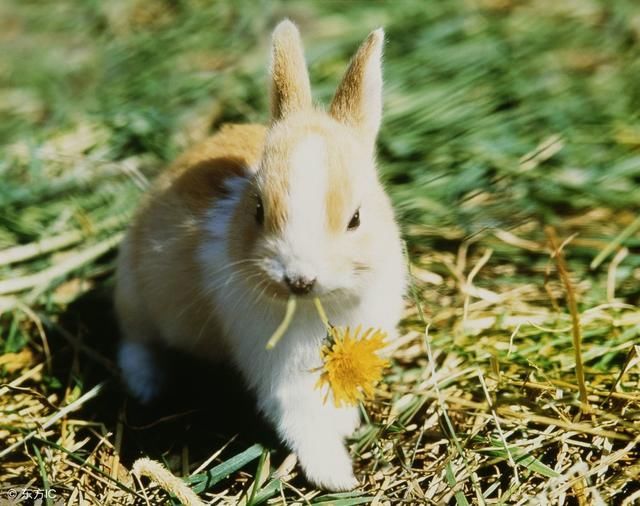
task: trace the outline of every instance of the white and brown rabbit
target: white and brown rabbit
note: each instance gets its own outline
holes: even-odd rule
[[[377,177],[375,158],[375,142],[381,119],[382,103],[381,59],[384,34],[382,28],[371,33],[356,53],[327,112],[314,107],[299,32],[288,19],[277,25],[272,37],[271,88],[271,116],[269,125],[230,125],[178,159],[156,182],[146,198],[121,247],[117,271],[116,308],[124,339],[119,352],[119,363],[130,390],[143,402],[152,399],[160,390],[162,369],[154,360],[153,347],[159,343],[214,361],[230,360],[256,394],[260,408],[286,444],[295,452],[309,482],[330,490],[349,490],[358,485],[344,441],[360,423],[357,407],[336,407],[332,401],[323,402],[323,393],[315,388],[321,363],[320,348],[326,332],[311,299],[319,296],[333,325],[379,327],[392,338],[403,307],[405,270],[399,233],[390,202]],[[298,295],[298,309],[285,335],[273,350],[265,350],[266,342],[282,320],[289,295]]]

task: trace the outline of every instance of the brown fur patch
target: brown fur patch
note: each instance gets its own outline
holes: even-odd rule
[[[199,215],[210,207],[214,199],[223,196],[225,191],[225,182],[229,177],[240,176],[248,176],[256,171],[261,157],[267,130],[263,125],[252,124],[248,125],[226,124],[215,134],[185,153],[173,163],[161,177],[156,185],[157,190],[164,191],[172,186],[178,196],[187,199],[189,211]]]
[[[258,188],[263,198],[265,209],[265,225],[268,232],[275,233],[282,230],[287,220],[287,208],[290,174],[290,161],[293,150],[306,136],[317,135],[325,139],[327,159],[327,188],[326,201],[328,226],[331,232],[343,233],[351,214],[359,203],[353,201],[354,182],[361,167],[366,166],[366,171],[371,169],[370,153],[361,149],[361,142],[347,126],[338,122],[321,111],[309,110],[289,116],[285,122],[275,125],[267,138],[261,172],[258,177]]]
[[[174,180],[173,188],[176,193],[185,203],[191,212],[200,213],[210,207],[214,199],[225,195],[227,190],[225,183],[229,178],[247,175],[243,160],[235,158],[225,157],[201,161],[191,167]]]
[[[235,159],[239,161],[248,169],[255,169],[260,159],[267,131],[265,126],[257,124],[224,124],[217,133],[192,148],[176,160],[167,171],[169,178],[191,168],[200,162],[211,159],[222,158]]]
[[[132,228],[131,256],[135,266],[144,261],[151,241],[166,233],[167,237],[177,237],[193,243],[200,232],[198,228],[198,219],[212,206],[216,199],[224,196],[226,179],[235,176],[248,175],[254,171],[260,159],[267,129],[261,125],[225,125],[219,132],[196,146],[184,154],[158,178],[142,205]]]
[[[330,170],[329,190],[326,196],[327,218],[329,230],[335,234],[343,233],[347,225],[349,218],[344,217],[350,212],[348,208],[351,202],[351,197],[352,193],[351,186],[351,182],[349,178],[341,177]],[[340,183],[333,182],[339,179]]]
[[[285,20],[278,25],[274,31],[272,39],[271,86],[271,113],[272,121],[277,121],[296,111],[308,108],[312,106],[310,82],[305,62],[302,44],[298,30],[291,21]]]
[[[363,131],[367,135],[374,138],[377,133],[378,124],[371,124],[372,113],[379,117],[381,111],[370,111],[367,105],[367,98],[366,93],[373,93],[366,85],[366,73],[369,65],[375,63],[370,60],[380,54],[384,36],[382,30],[376,30],[370,34],[360,47],[350,64],[336,92],[330,108],[330,114],[336,119]],[[376,107],[381,107],[381,104],[376,104]]]
[[[119,282],[117,305],[121,320],[130,322],[145,321],[145,315],[154,314],[154,321],[163,331],[162,338],[169,342],[195,340],[204,332],[214,335],[217,324],[214,308],[200,281],[203,275],[202,266],[197,256],[206,233],[202,228],[202,216],[226,193],[225,182],[232,177],[252,174],[256,169],[262,154],[266,130],[262,125],[227,125],[216,134],[184,154],[158,178],[144,200],[129,233],[128,241],[130,246],[126,260],[119,268],[120,276],[129,276],[136,291],[127,292]],[[216,349],[203,349],[203,353],[221,352],[223,347],[221,342]],[[157,338],[149,328],[151,335],[141,333],[136,339]]]
[[[255,186],[243,192],[228,225],[228,254],[232,263],[253,286],[247,297],[260,296],[257,291],[266,289],[269,295],[289,296],[286,287],[273,282],[258,266],[245,261],[265,257],[263,249],[271,248],[269,241],[260,241],[264,234],[277,234],[286,225],[292,149],[305,135],[318,134],[326,140],[328,166],[314,169],[328,171],[326,200],[328,228],[337,235],[343,234],[351,216],[361,202],[368,207],[370,223],[378,225],[353,236],[353,258],[337,256],[336,263],[348,261],[361,271],[370,267],[379,249],[372,244],[381,245],[385,262],[396,254],[397,241],[391,208],[376,178],[372,147],[376,132],[366,138],[362,135],[365,120],[376,117],[368,113],[377,111],[379,125],[380,96],[368,95],[364,80],[374,77],[368,84],[380,85],[379,67],[368,67],[381,52],[382,30],[372,33],[355,56],[331,106],[331,115],[313,108],[308,77],[298,31],[290,21],[279,24],[273,35],[272,88],[272,121],[269,131],[263,125],[226,125],[216,134],[187,152],[159,177],[142,204],[128,235],[126,255],[121,255],[118,271],[117,306],[122,320],[141,330],[136,339],[161,339],[200,354],[222,356],[223,342],[215,343],[223,334],[205,278],[215,272],[216,278],[231,266],[202,261],[203,241],[211,232],[202,218],[225,194],[227,180],[239,176],[247,177]],[[261,193],[265,210],[265,223],[262,227],[255,221],[256,191]],[[308,234],[318,234],[322,231],[309,230]],[[329,240],[343,241],[339,236]]]

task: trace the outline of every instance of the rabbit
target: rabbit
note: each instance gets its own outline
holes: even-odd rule
[[[357,406],[337,407],[316,387],[326,329],[313,304],[314,296],[321,300],[332,325],[381,328],[393,340],[403,310],[406,275],[401,236],[390,201],[377,177],[375,145],[382,114],[382,85],[381,64],[384,30],[377,29],[368,36],[353,58],[327,112],[314,106],[299,31],[289,19],[278,24],[272,35],[270,124],[224,125],[220,131],[184,155],[160,175],[144,199],[122,243],[117,261],[115,307],[123,337],[118,354],[119,367],[130,392],[146,403],[158,395],[166,378],[155,354],[159,343],[215,362],[227,360],[239,370],[248,388],[255,393],[260,411],[273,426],[281,439],[295,454],[309,483],[330,491],[348,491],[359,485],[344,441],[361,423]],[[267,341],[282,320],[289,296],[297,296],[297,309],[288,330],[273,350],[264,349]]]

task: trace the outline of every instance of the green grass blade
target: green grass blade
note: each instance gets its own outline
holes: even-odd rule
[[[250,462],[260,457],[263,452],[263,447],[259,444],[255,444],[239,454],[238,454],[219,465],[204,473],[191,476],[185,480],[192,486],[195,494],[200,494],[209,489],[222,480],[243,467]]]

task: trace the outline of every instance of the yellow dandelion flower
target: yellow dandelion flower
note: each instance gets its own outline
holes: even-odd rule
[[[385,345],[384,341],[386,334],[380,330],[369,328],[361,335],[360,325],[353,332],[349,329],[332,327],[328,328],[329,336],[329,344],[322,347],[321,352],[323,363],[321,375],[316,385],[316,389],[327,386],[331,389],[335,406],[354,405],[365,398],[373,396],[375,384],[381,379],[383,369],[388,365],[388,361],[377,354]],[[324,397],[326,402],[328,394]]]

